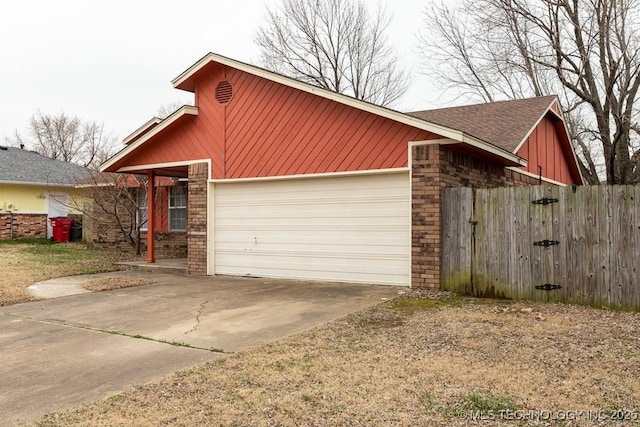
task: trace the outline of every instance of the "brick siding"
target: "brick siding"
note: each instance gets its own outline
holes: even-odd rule
[[[188,208],[188,217],[187,234],[188,252],[187,273],[190,275],[202,276],[207,274],[207,193],[208,169],[209,167],[207,163],[200,163],[189,166],[189,175],[188,196],[187,200]]]
[[[154,234],[155,238],[154,245],[156,259],[168,259],[187,258],[187,235],[186,231],[156,231]],[[147,231],[141,231],[141,249],[143,254],[146,253]]]
[[[443,188],[458,187],[487,188],[495,187],[537,185],[539,180],[454,150],[442,145],[418,145],[412,147],[412,273],[411,283],[413,288],[440,288],[441,256],[441,197]]]
[[[15,213],[12,215],[8,213],[0,213],[0,240],[14,238],[47,238],[47,214],[27,214]]]
[[[98,207],[94,207],[93,212],[89,214],[94,218],[83,218],[84,226],[93,228],[88,234],[92,237],[93,243],[101,247],[108,248],[124,252],[129,252],[134,256],[136,248],[127,239],[119,227],[113,215],[106,213]],[[166,259],[187,258],[187,236],[186,231],[157,231],[154,233],[155,239],[155,255],[157,259]],[[123,198],[119,214],[124,225],[130,224],[130,212],[134,211],[129,209],[123,205],[128,201]],[[140,235],[140,245],[142,254],[146,254],[147,242],[147,234],[146,230],[141,230]]]

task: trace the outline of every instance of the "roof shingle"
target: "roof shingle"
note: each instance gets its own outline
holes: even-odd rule
[[[514,153],[518,146],[549,108],[556,97],[552,95],[532,98],[470,105],[412,112],[406,114],[440,125],[458,130],[508,151]]]
[[[0,182],[18,182],[28,184],[58,185],[71,186],[90,175],[90,170],[79,166],[62,161],[49,158],[32,151],[13,147],[4,147],[0,146]]]

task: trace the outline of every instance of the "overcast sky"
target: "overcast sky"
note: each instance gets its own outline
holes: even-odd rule
[[[174,102],[192,103],[192,95],[172,88],[170,81],[210,51],[258,65],[258,50],[253,41],[253,36],[264,15],[265,6],[278,4],[278,0],[173,0],[111,0],[107,1],[67,0],[23,0],[2,2],[0,10],[0,141],[15,130],[26,131],[29,119],[38,109],[44,113],[76,115],[84,120],[95,120],[104,124],[106,130],[121,140],[157,113],[161,106]],[[422,11],[429,0],[380,0],[394,16],[388,35],[414,79],[409,92],[395,108],[405,111],[438,107],[429,79],[419,73],[417,34],[422,24]],[[364,0],[374,7],[378,0]]]

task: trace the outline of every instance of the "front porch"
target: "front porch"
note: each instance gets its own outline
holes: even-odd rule
[[[146,262],[134,262],[127,264],[140,269],[165,270],[179,274],[185,274],[197,276],[203,276],[207,274],[207,183],[209,176],[209,164],[205,162],[186,162],[186,164],[177,164],[170,166],[158,166],[128,171],[147,175],[146,205],[147,209],[146,252]],[[188,178],[186,202],[187,206],[186,221],[186,258],[156,260],[157,251],[166,252],[162,247],[158,248],[158,238],[162,246],[163,233],[158,231],[157,215],[155,211],[157,206],[155,186],[156,178],[162,176]],[[171,244],[176,239],[167,239],[167,244]]]
[[[180,258],[178,259],[159,259],[152,263],[144,261],[138,261],[120,262],[116,264],[126,266],[132,270],[136,270],[147,271],[157,273],[167,273],[179,275],[187,275],[187,258]]]

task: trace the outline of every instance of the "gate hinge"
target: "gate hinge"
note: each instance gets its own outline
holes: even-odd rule
[[[561,286],[559,285],[547,283],[543,285],[537,285],[534,287],[538,290],[550,291],[555,290],[561,289]]]
[[[533,243],[534,246],[538,246],[549,247],[554,245],[558,245],[561,243],[560,242],[556,240],[552,240],[544,239],[546,240],[537,241]]]
[[[559,199],[553,198],[549,198],[545,197],[540,199],[532,201],[532,204],[541,205],[548,205],[550,204],[559,202]]]

